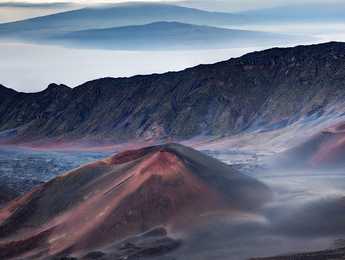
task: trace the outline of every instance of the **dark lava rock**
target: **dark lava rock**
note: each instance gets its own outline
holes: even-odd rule
[[[152,230],[138,236],[132,237],[112,247],[113,254],[112,252],[107,259],[122,260],[134,260],[138,259],[154,257],[163,255],[168,253],[177,249],[181,246],[182,242],[178,240],[173,239],[167,236],[167,231],[163,228],[157,228]]]
[[[44,91],[36,93],[19,93],[0,87],[0,97],[7,96],[0,99],[0,132],[16,128],[16,137],[12,141],[66,138],[77,139],[87,136],[89,139],[121,141],[135,138],[162,138],[167,137],[186,138],[201,134],[208,135],[224,135],[237,133],[249,129],[274,129],[284,127],[301,118],[313,118],[321,116],[335,104],[340,103],[345,99],[345,43],[331,43],[291,48],[278,48],[247,54],[242,57],[211,65],[202,65],[179,72],[122,78],[104,78],[88,82],[73,89],[59,85],[52,85]]]
[[[83,257],[81,258],[84,260],[92,260],[96,259],[100,260],[105,259],[103,258],[107,255],[106,254],[100,251],[95,251],[91,252],[87,254]]]
[[[122,245],[119,249],[119,255],[121,259],[127,259],[122,257],[124,256],[133,258],[137,257],[145,257],[161,255],[169,252],[173,250],[178,248],[180,245],[180,241],[177,241],[170,238],[154,238],[156,239],[151,239],[147,241],[142,241],[138,243],[134,243],[128,242]]]
[[[316,252],[304,253],[292,255],[281,256],[262,258],[253,258],[250,260],[344,260],[345,258],[345,248],[340,248],[338,249],[328,250]]]
[[[53,260],[78,260],[78,258],[74,257],[66,256],[61,257],[53,258]]]
[[[82,260],[130,260],[149,259],[153,257],[163,256],[164,255],[179,248],[182,242],[168,237],[167,232],[164,228],[155,228],[147,232],[136,236],[134,236],[129,238],[119,243],[114,244],[105,250],[105,252],[99,251],[95,251],[88,253],[80,259]]]

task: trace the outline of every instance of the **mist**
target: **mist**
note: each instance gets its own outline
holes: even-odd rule
[[[177,71],[201,64],[208,64],[226,60],[252,52],[274,47],[289,47],[285,44],[269,45],[264,44],[248,47],[217,49],[167,51],[149,50],[142,51],[136,50],[131,51],[71,48],[51,45],[44,45],[14,41],[1,41],[0,46],[0,55],[3,61],[0,65],[0,72],[1,76],[0,84],[24,92],[35,92],[43,90],[51,83],[65,84],[73,88],[89,80],[105,77],[124,77],[142,74],[163,73],[169,71]],[[302,44],[309,44],[333,41],[345,41],[345,24],[341,23],[321,23],[309,24],[277,24],[242,26],[235,26],[230,28],[290,34],[297,35],[302,39],[307,38]],[[295,43],[291,42],[289,46],[300,45],[301,41]]]
[[[315,172],[310,170],[300,171],[285,171],[272,169],[267,172],[256,172],[254,176],[268,186],[274,194],[272,201],[266,204],[262,210],[252,214],[243,214],[225,213],[207,217],[208,224],[203,223],[195,232],[187,237],[183,237],[184,245],[180,250],[160,259],[170,259],[171,256],[183,259],[199,260],[208,259],[229,259],[240,260],[258,257],[292,254],[311,251],[316,251],[334,248],[336,240],[344,238],[345,232],[345,222],[343,218],[345,211],[344,173],[333,171]]]
[[[67,85],[73,87],[93,79],[105,77],[117,77],[132,76],[138,74],[163,73],[163,72],[180,70],[203,63],[211,63],[239,56],[252,51],[256,50],[256,48],[239,48],[215,50],[185,51],[122,51],[79,49],[72,49],[60,47],[20,43],[0,43],[0,54],[3,62],[0,64],[1,84],[19,91],[28,92],[35,92],[45,89],[49,83],[62,83]]]

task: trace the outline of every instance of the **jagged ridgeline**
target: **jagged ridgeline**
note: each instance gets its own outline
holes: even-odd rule
[[[0,127],[2,140],[25,141],[48,139],[60,139],[75,140],[83,138],[102,140],[123,141],[136,138],[159,138],[170,137],[183,139],[201,135],[226,135],[238,133],[243,131],[276,129],[300,120],[310,120],[334,112],[342,113],[345,94],[345,43],[332,43],[291,48],[277,48],[248,54],[241,57],[210,65],[202,65],[182,71],[127,78],[104,78],[88,82],[73,89],[63,85],[50,85],[46,90],[36,93],[20,93],[0,87]]]

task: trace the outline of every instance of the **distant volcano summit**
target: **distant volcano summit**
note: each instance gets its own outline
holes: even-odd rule
[[[124,238],[142,233],[158,226],[162,226],[171,231],[186,231],[203,219],[203,214],[217,211],[234,212],[252,212],[261,207],[270,197],[271,193],[266,186],[251,178],[241,174],[224,164],[190,148],[176,144],[169,144],[120,153],[107,159],[90,164],[70,172],[38,187],[29,193],[13,201],[5,208],[0,211],[0,235],[2,243],[0,247],[0,257],[4,258],[19,257],[36,259],[43,256],[70,255],[80,256],[91,251],[107,248]]]

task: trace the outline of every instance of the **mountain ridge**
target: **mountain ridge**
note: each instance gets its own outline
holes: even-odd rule
[[[36,140],[45,138],[65,140],[87,139],[121,141],[138,138],[153,139],[170,137],[181,139],[200,135],[211,136],[229,135],[246,131],[254,131],[282,127],[300,120],[307,120],[332,113],[342,113],[342,98],[345,94],[343,82],[345,75],[345,43],[330,42],[325,44],[287,48],[276,48],[260,52],[256,52],[237,58],[210,65],[201,65],[178,72],[137,76],[126,78],[105,78],[87,82],[75,88],[53,94],[49,91],[30,94],[19,93],[0,103],[0,131],[16,129],[17,133],[16,141]]]
[[[140,4],[133,4],[109,6],[90,7],[43,16],[4,24],[0,24],[0,31],[3,37],[7,36],[16,38],[34,40],[44,39],[48,35],[57,35],[62,32],[73,31],[87,29],[97,29],[124,26],[145,24],[153,22],[164,21],[172,21],[188,23],[200,25],[205,25],[205,21],[208,21],[208,25],[212,25],[231,24],[239,19],[242,19],[242,16],[228,13],[221,13],[211,12],[190,8],[166,4],[144,3]]]
[[[136,50],[199,49],[214,49],[245,46],[256,46],[258,42],[263,45],[286,43],[292,41],[297,42],[299,37],[290,35],[244,30],[229,29],[210,26],[203,26],[178,22],[172,22],[160,21],[142,25],[136,25],[98,29],[85,30],[70,32],[47,39],[47,41],[51,41],[55,43],[59,43],[65,46],[105,49]]]

